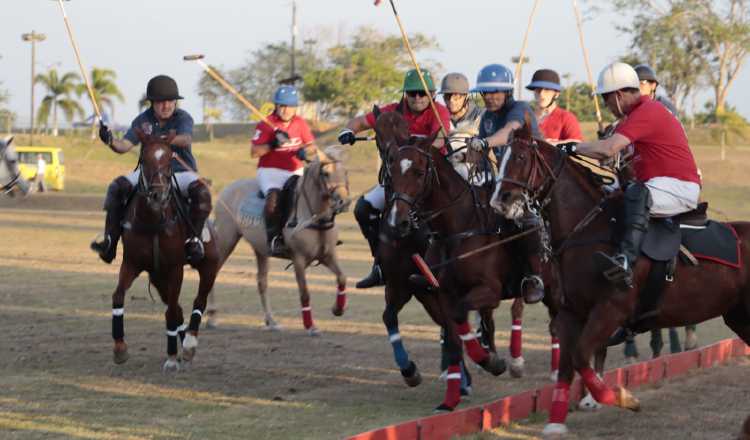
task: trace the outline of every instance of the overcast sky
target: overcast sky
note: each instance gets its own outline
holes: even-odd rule
[[[196,84],[201,72],[198,65],[181,61],[184,54],[205,53],[209,63],[231,68],[239,65],[251,51],[265,43],[290,39],[291,0],[119,0],[72,0],[65,5],[85,66],[113,68],[118,74],[118,83],[127,100],[115,110],[119,123],[128,123],[137,114],[137,104],[150,77],[163,73],[175,77],[185,98],[181,105],[200,121],[201,113]],[[407,33],[421,32],[436,37],[441,47],[441,51],[423,55],[441,62],[445,71],[465,72],[473,84],[479,69],[486,64],[499,62],[510,66],[510,57],[519,53],[533,0],[396,0]],[[10,108],[18,114],[22,123],[28,122],[30,89],[30,46],[21,40],[21,34],[33,30],[47,34],[47,41],[37,45],[37,72],[54,65],[61,71],[78,70],[57,2],[48,0],[3,0],[2,24],[0,28],[0,81],[11,93]],[[586,74],[578,38],[571,0],[542,0],[529,37],[527,53],[531,60],[522,73],[525,85],[535,69],[545,67],[572,74],[573,80],[584,81]],[[375,8],[370,0],[298,0],[299,40],[314,35],[327,35],[331,42],[363,25],[370,25],[386,33],[399,33],[398,28],[387,0]],[[584,31],[595,79],[601,67],[626,53],[628,38],[614,29],[615,15],[606,12],[584,22]],[[750,118],[750,67],[746,67],[730,91],[729,100],[746,118]],[[42,87],[37,87],[37,101],[43,92]],[[705,94],[701,102],[712,96]]]

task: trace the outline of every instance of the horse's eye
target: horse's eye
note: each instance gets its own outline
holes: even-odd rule
[[[516,162],[525,162],[526,160],[526,158],[524,154],[518,154],[520,155],[516,155],[515,158]]]
[[[321,172],[322,177],[327,178],[331,177],[329,176],[331,175],[327,172],[323,172],[322,174]]]

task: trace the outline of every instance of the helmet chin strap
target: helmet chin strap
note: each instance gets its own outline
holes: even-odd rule
[[[557,96],[556,96],[551,99],[549,104],[545,106],[542,106],[542,110],[546,111],[548,109],[553,106],[556,102],[558,98]]]
[[[618,113],[622,116],[624,116],[625,115],[621,107],[619,99],[619,95],[615,92],[615,97]]]

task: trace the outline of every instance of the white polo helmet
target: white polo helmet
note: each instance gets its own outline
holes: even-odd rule
[[[597,88],[596,93],[600,95],[628,88],[633,88],[638,89],[640,81],[634,68],[628,64],[620,62],[615,62],[605,67],[601,72],[598,78]]]

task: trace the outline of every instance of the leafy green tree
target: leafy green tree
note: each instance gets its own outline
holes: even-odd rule
[[[369,108],[374,104],[398,98],[403,79],[404,71],[411,67],[411,61],[403,47],[401,38],[397,36],[384,36],[368,26],[359,29],[349,43],[335,46],[328,50],[326,63],[304,75],[303,92],[307,100],[317,102],[327,107],[327,113],[352,116],[361,111]],[[415,34],[409,42],[415,51],[438,48],[436,41],[421,34]],[[423,68],[429,68],[431,64],[427,63]]]
[[[5,107],[10,97],[9,92],[1,87],[0,88],[0,127],[5,129],[9,133],[10,133],[12,125],[15,120],[16,116],[15,114]],[[0,82],[0,86],[2,86],[2,82]]]
[[[108,108],[110,112],[110,116],[114,119],[115,107],[115,100],[124,103],[125,99],[122,93],[115,82],[117,76],[114,70],[94,67],[91,71],[91,84],[93,91],[94,97],[101,109]],[[80,83],[76,92],[80,95],[89,94],[84,83]]]
[[[574,113],[581,122],[585,122],[596,121],[596,111],[591,92],[591,86],[584,82],[575,82],[570,85],[562,89],[558,101],[558,105]],[[604,105],[602,101],[597,97],[599,99],[600,109],[603,118],[605,122],[610,122],[614,120],[614,117]]]
[[[35,84],[41,84],[46,88],[47,93],[42,100],[40,107],[37,113],[37,121],[48,127],[49,116],[51,112],[53,120],[53,136],[58,136],[58,107],[62,110],[67,120],[71,122],[76,115],[83,116],[83,110],[76,98],[72,96],[79,88],[80,79],[79,75],[73,72],[69,72],[60,77],[56,69],[52,68],[47,72],[42,74],[38,74],[35,79]]]

